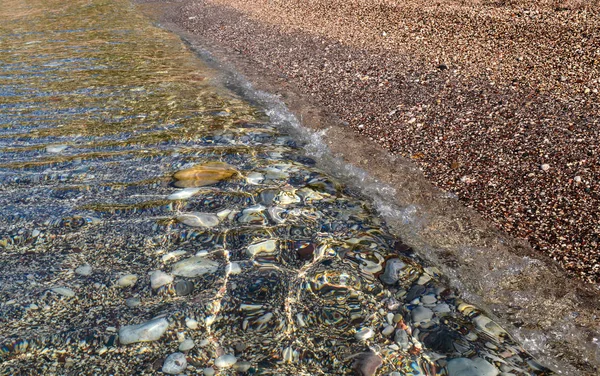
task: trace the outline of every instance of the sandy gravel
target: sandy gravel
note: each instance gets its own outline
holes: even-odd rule
[[[554,258],[569,272],[593,283],[600,282],[600,151],[599,106],[600,72],[600,8],[597,2],[560,1],[450,1],[318,0],[296,1],[270,0],[210,0],[179,2],[178,23],[243,60],[264,74],[265,79],[294,86],[300,94],[310,97],[311,102],[337,115],[349,128],[378,142],[391,152],[414,160],[432,182],[477,210],[512,235],[529,240],[534,248]]]

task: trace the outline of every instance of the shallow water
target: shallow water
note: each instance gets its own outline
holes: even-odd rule
[[[434,267],[429,267],[389,231],[366,200],[317,168],[303,146],[272,123],[266,113],[212,82],[213,73],[184,48],[177,38],[150,25],[126,3],[117,0],[29,1],[10,0],[0,16],[0,217],[0,372],[8,374],[127,374],[154,373],[162,369],[165,358],[193,339],[194,348],[183,347],[190,375],[209,367],[218,368],[218,374],[314,374],[489,375],[543,375],[552,373],[532,359],[508,334],[481,311],[458,298]],[[134,325],[147,323],[141,339]]]

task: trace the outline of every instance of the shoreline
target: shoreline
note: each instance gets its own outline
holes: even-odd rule
[[[186,12],[179,9],[185,3],[173,2],[168,6],[164,3],[150,3],[143,6],[145,12],[160,20],[162,26],[179,34],[196,52],[205,48],[219,60],[245,75],[256,88],[279,96],[305,126],[324,135],[324,139],[331,151],[348,163],[368,172],[378,181],[397,188],[393,200],[401,207],[416,203],[418,208],[430,206],[419,214],[427,217],[428,223],[419,228],[407,226],[391,216],[383,215],[399,235],[441,267],[443,273],[451,276],[463,291],[473,292],[469,298],[498,316],[501,322],[520,327],[512,333],[521,341],[531,339],[530,335],[540,332],[548,333],[549,343],[539,344],[528,342],[529,346],[538,346],[534,353],[544,352],[544,358],[560,355],[562,359],[586,374],[595,374],[600,360],[592,339],[600,333],[597,319],[600,309],[596,303],[599,292],[594,287],[567,277],[551,258],[533,250],[525,241],[508,237],[475,212],[432,186],[415,166],[401,157],[392,155],[374,141],[352,131],[348,123],[331,113],[326,106],[314,105],[315,99],[299,90],[294,81],[273,72],[269,72],[251,56],[204,37],[196,30],[185,29]],[[211,11],[204,13],[208,24],[208,13],[222,25],[232,21],[222,17],[243,17],[232,9],[209,6]],[[501,285],[493,286],[480,279],[487,267],[495,282],[502,281]],[[446,239],[437,234],[442,228],[443,235],[454,231],[458,234],[452,239]],[[253,21],[238,22],[242,31]],[[485,255],[493,251],[495,255],[491,260]],[[529,301],[517,304],[525,296]],[[436,207],[429,202],[440,203]]]

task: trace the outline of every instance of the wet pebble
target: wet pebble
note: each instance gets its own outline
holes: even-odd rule
[[[228,354],[218,357],[215,361],[215,366],[219,368],[228,368],[232,366],[237,362],[237,358],[233,355],[229,354]]]
[[[393,333],[394,333],[395,327],[391,325],[387,325],[382,331],[382,334],[387,337]]]
[[[186,296],[190,294],[194,289],[194,284],[190,281],[183,280],[178,282],[177,283],[175,287],[176,294],[179,296]]]
[[[151,272],[150,277],[151,285],[152,289],[156,289],[165,285],[172,283],[174,279],[174,277],[164,272],[158,270],[156,271]]]
[[[188,214],[184,214],[177,216],[177,220],[182,223],[188,226],[193,227],[205,227],[209,228],[217,226],[219,223],[219,219],[216,214],[208,213],[192,213]]]
[[[177,180],[175,186],[183,188],[197,187],[201,187],[214,184],[218,182],[230,178],[238,172],[231,166],[222,162],[209,162],[204,164],[194,166],[177,172],[172,176]]]
[[[249,183],[247,184],[257,185],[263,182],[264,178],[263,174],[256,172],[252,172],[246,176],[246,181]]]
[[[75,269],[75,273],[82,276],[88,276],[92,274],[92,268],[89,264],[85,264],[80,266]]]
[[[380,277],[381,281],[389,285],[393,285],[399,280],[401,271],[407,265],[399,259],[391,259],[387,261],[384,273]]]
[[[418,285],[413,285],[409,290],[405,298],[407,302],[409,302],[420,296],[426,289],[424,286]]]
[[[116,283],[118,287],[130,287],[136,284],[137,280],[138,280],[138,276],[134,274],[129,274],[127,275],[121,276],[117,281]]]
[[[473,359],[463,358],[458,358],[450,360],[447,365],[448,376],[495,376],[499,374],[498,369],[483,359],[477,357]]]
[[[186,327],[190,329],[194,330],[198,329],[199,325],[197,320],[190,318],[186,318],[185,321]]]
[[[178,352],[170,355],[166,358],[162,368],[162,372],[169,374],[180,374],[186,369],[187,365],[187,361],[185,356],[182,352]]]
[[[238,362],[233,366],[235,371],[239,372],[240,373],[244,373],[248,371],[251,367],[252,366],[250,362],[244,361],[240,362]]]
[[[173,265],[172,273],[177,276],[186,277],[191,278],[200,276],[205,274],[214,273],[218,268],[218,263],[204,256],[195,256],[190,258],[180,261]]]
[[[260,253],[271,254],[276,250],[277,242],[274,240],[269,240],[262,242],[248,246],[247,250],[246,252],[248,256],[255,256]]]
[[[370,328],[366,327],[358,330],[355,334],[355,338],[360,341],[364,341],[373,337],[374,335],[374,331]]]
[[[55,287],[57,288],[52,288],[51,291],[57,294],[67,297],[74,297],[75,295],[74,291],[69,288],[63,287]]]
[[[179,351],[187,351],[195,347],[195,343],[194,342],[192,339],[185,339],[179,346]]]
[[[68,145],[62,144],[58,144],[60,145],[50,145],[46,146],[46,152],[51,153],[59,153],[63,151],[68,148]]]
[[[447,304],[443,303],[436,306],[431,310],[436,313],[447,313],[451,311],[450,308],[451,307]]]
[[[119,331],[119,340],[121,344],[129,344],[133,343],[155,341],[161,338],[168,328],[169,324],[166,318],[156,318],[141,324],[124,326]]]
[[[240,274],[242,271],[242,269],[239,263],[237,262],[232,262],[226,266],[226,271],[229,274],[237,275],[235,274]]]
[[[413,322],[418,323],[429,321],[433,316],[433,311],[430,309],[422,306],[418,306],[412,310],[411,314]]]
[[[141,302],[140,298],[136,297],[131,297],[133,298],[128,298],[125,303],[126,305],[127,306],[131,308],[139,306],[141,303]]]
[[[357,354],[354,360],[353,367],[356,376],[372,376],[376,374],[377,370],[383,363],[381,357],[375,353],[371,351]]]
[[[206,367],[208,368],[204,368],[203,371],[204,376],[214,376],[216,372],[215,371],[212,367]]]
[[[200,190],[200,188],[186,188],[181,190],[180,190],[168,196],[167,199],[171,200],[175,200],[186,199],[191,197],[198,193]]]

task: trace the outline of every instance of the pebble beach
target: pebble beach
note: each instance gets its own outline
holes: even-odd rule
[[[374,141],[392,153],[412,160],[435,185],[474,209],[513,236],[527,240],[541,254],[555,259],[568,273],[594,284],[600,281],[599,241],[600,173],[598,138],[600,59],[598,32],[599,10],[597,2],[559,1],[437,1],[312,1],[298,2],[276,1],[212,0],[180,3],[169,18],[209,44],[218,45],[223,54],[277,85],[283,82],[312,103],[336,115],[342,124],[359,134]]]

